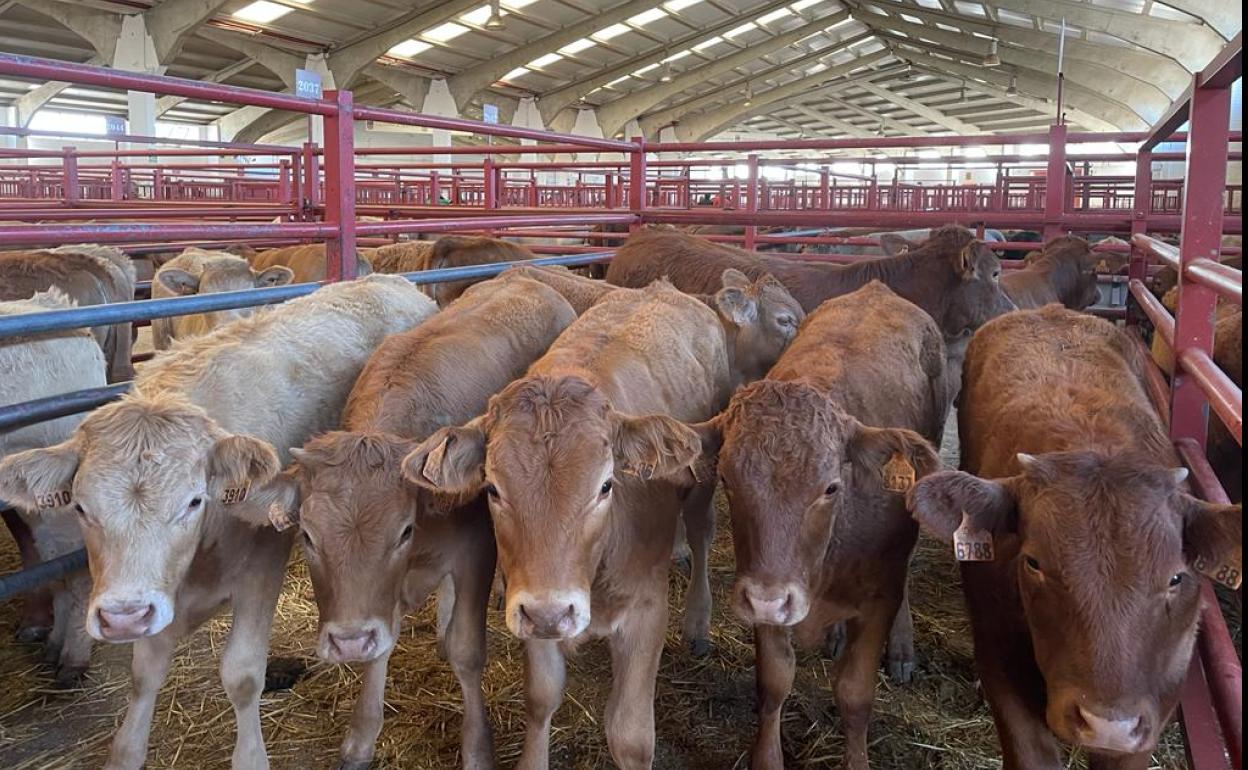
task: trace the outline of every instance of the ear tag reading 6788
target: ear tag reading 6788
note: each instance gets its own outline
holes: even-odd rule
[[[953,535],[954,552],[956,560],[960,562],[986,562],[995,560],[995,552],[993,538],[991,532],[974,527],[967,513],[963,512],[962,523]]]
[[[1192,565],[1196,571],[1212,580],[1233,590],[1238,590],[1242,583],[1242,575],[1241,570],[1230,564],[1218,563],[1211,563],[1198,556],[1194,560]]]

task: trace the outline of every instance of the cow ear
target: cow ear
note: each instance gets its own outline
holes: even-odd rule
[[[729,287],[743,289],[747,289],[753,284],[747,275],[741,271],[734,268],[729,268],[724,270],[721,276],[721,283],[723,287]]]
[[[228,505],[242,501],[247,498],[251,487],[267,484],[281,471],[281,464],[276,452],[270,444],[252,436],[241,434],[218,436],[209,457],[209,487],[212,498]]]
[[[479,417],[463,426],[442,428],[415,447],[401,462],[401,471],[405,479],[419,487],[443,494],[466,495],[478,492],[485,484],[486,433],[483,426],[485,418]]]
[[[294,277],[294,273],[289,267],[281,266],[274,266],[257,273],[253,270],[253,282],[256,287],[272,287],[290,284]]]
[[[973,240],[961,249],[956,258],[955,269],[964,280],[971,280],[974,276],[974,254],[978,241]]]
[[[626,473],[636,475],[644,479],[673,477],[690,470],[701,454],[701,445],[698,434],[686,425],[668,416],[658,415],[631,417],[616,414],[614,418],[613,450],[617,468]]]
[[[1230,505],[1221,505],[1204,502],[1184,493],[1180,493],[1185,504],[1183,537],[1185,557],[1199,571],[1220,582],[1237,588],[1242,570],[1242,504]]]
[[[913,487],[917,480],[938,470],[941,466],[939,457],[929,443],[916,432],[904,429],[881,429],[859,425],[850,440],[848,449],[850,459],[865,479],[875,479],[880,486],[889,491],[905,494]]]
[[[37,511],[60,507],[70,501],[72,483],[80,461],[79,445],[73,438],[63,443],[49,447],[24,451],[9,456],[0,463],[0,498],[29,511]]]
[[[300,466],[295,463],[274,477],[264,488],[268,504],[267,510],[257,513],[265,518],[261,521],[254,522],[261,525],[268,525],[280,532],[299,524],[301,500],[301,492],[300,479],[303,472]]]
[[[880,247],[883,253],[887,256],[895,256],[906,252],[914,248],[914,244],[904,237],[895,233],[886,233],[879,236]]]
[[[940,471],[918,481],[907,496],[907,506],[923,530],[944,541],[952,541],[955,531],[962,525],[964,514],[968,519],[972,529],[986,531],[998,536],[1017,532],[1017,506],[1014,491],[1015,479],[985,480],[961,471]]]
[[[758,317],[758,303],[757,298],[749,289],[748,279],[745,287],[726,285],[717,292],[714,299],[716,307],[721,314],[735,325],[741,327],[754,323]],[[725,271],[725,277],[728,273],[734,271]]]
[[[159,271],[156,277],[165,288],[177,295],[192,295],[197,293],[199,286],[199,278],[188,271],[177,268],[164,268]]]

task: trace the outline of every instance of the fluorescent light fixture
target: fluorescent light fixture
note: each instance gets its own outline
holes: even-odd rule
[[[530,70],[526,67],[519,67],[509,72],[502,77],[501,80],[508,81],[516,79],[524,75],[529,74]]]
[[[702,51],[724,42],[723,37],[716,36],[693,46],[693,51]]]
[[[724,37],[730,38],[738,36],[752,30],[757,29],[757,25],[753,22],[748,22],[724,33]]]
[[[691,50],[683,50],[666,57],[662,60],[664,63],[677,61],[691,55]]]
[[[630,76],[639,76],[659,68],[660,65],[657,63],[653,63],[632,72]]]
[[[557,50],[566,55],[572,55],[583,51],[596,45],[595,41],[586,38],[582,38],[571,43]]]
[[[563,55],[555,52],[545,54],[530,62],[527,66],[531,68],[543,68],[563,59]]]
[[[661,8],[653,8],[628,18],[628,23],[637,26],[643,26],[668,16],[667,11]]]
[[[589,36],[596,41],[603,42],[628,32],[632,30],[627,25],[618,23],[609,26]]]
[[[387,53],[394,56],[409,58],[416,56],[432,48],[431,44],[426,42],[414,39],[409,39],[392,47]]]
[[[793,14],[788,8],[781,8],[757,19],[757,23],[762,24],[769,24],[784,18]]]
[[[447,22],[425,31],[421,36],[425,38],[437,42],[446,42],[469,32],[469,28],[454,22]]]
[[[479,26],[483,25],[489,20],[491,13],[491,7],[487,4],[463,14],[458,19]]]
[[[702,0],[671,0],[668,2],[664,3],[664,7],[670,11],[677,12],[704,1]]]
[[[934,149],[925,149],[918,151],[917,156],[922,159],[932,160],[941,158],[941,155],[939,151]]]
[[[795,11],[802,11],[820,4],[825,0],[798,0],[798,2],[793,3],[790,7]]]
[[[295,9],[265,0],[258,0],[245,6],[232,14],[233,17],[242,20],[262,24],[270,23]]]

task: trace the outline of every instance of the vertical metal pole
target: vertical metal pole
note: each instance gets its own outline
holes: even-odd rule
[[[283,203],[289,201],[292,189],[291,162],[288,158],[280,160],[278,195],[278,201]]]
[[[819,205],[822,210],[831,210],[830,187],[830,173],[827,166],[821,166],[819,173]]]
[[[604,191],[603,195],[604,201],[604,207],[609,209],[615,207],[615,175],[612,173],[606,173],[604,176]]]
[[[1175,334],[1176,369],[1172,389],[1171,438],[1190,438],[1204,447],[1207,427],[1207,400],[1199,385],[1176,364],[1184,349],[1196,347],[1212,354],[1216,292],[1192,282],[1186,276],[1186,266],[1201,257],[1219,261],[1229,140],[1230,88],[1200,88],[1198,83],[1193,87],[1188,135],[1180,252],[1181,264]]]
[[[165,198],[164,191],[164,183],[163,170],[158,168],[153,170],[152,179],[152,192],[151,196],[153,200],[161,200]]]
[[[1050,127],[1048,162],[1046,176],[1046,191],[1044,203],[1044,217],[1043,236],[1047,240],[1061,234],[1063,227],[1063,215],[1067,196],[1066,149],[1067,126],[1056,124]]]
[[[81,194],[78,171],[78,160],[75,147],[64,147],[63,169],[64,199],[67,207],[74,207],[79,203]]]
[[[437,169],[430,170],[429,182],[430,200],[430,205],[434,206],[438,205],[441,192],[441,186],[439,173]]]
[[[110,165],[110,197],[112,201],[120,201],[124,199],[124,182],[122,166],[119,160],[113,160]]]
[[[1152,186],[1151,166],[1152,158],[1152,151],[1142,151],[1137,154],[1133,194],[1133,216],[1131,226],[1132,235],[1146,233],[1148,229],[1148,216],[1151,210]],[[1146,281],[1148,269],[1147,255],[1143,250],[1132,245],[1128,273],[1128,279]],[[1142,314],[1137,305],[1128,295],[1126,322],[1128,326],[1137,326],[1142,319]]]
[[[751,153],[747,158],[747,175],[746,208],[747,213],[753,214],[758,211],[759,203],[758,199],[759,191],[759,156]],[[745,227],[743,248],[752,251],[755,247],[757,229],[756,225],[750,224]]]
[[[302,157],[304,180],[303,200],[301,206],[311,209],[316,208],[320,202],[318,157],[315,144],[310,142],[302,146]]]
[[[644,137],[636,136],[631,139],[638,147],[630,151],[630,164],[628,198],[630,213],[640,217],[646,208],[646,185],[647,165],[645,143]],[[641,225],[640,221],[630,224],[630,231],[635,231]]]
[[[337,235],[326,241],[327,281],[336,281],[354,278],[356,273],[354,142],[354,121],[353,94],[349,91],[327,91],[324,97],[336,105],[337,111],[324,117],[325,153],[325,182],[326,188],[325,221],[338,227]]]

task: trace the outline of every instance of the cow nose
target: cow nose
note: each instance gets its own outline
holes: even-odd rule
[[[519,604],[518,610],[523,635],[541,639],[566,639],[574,636],[577,630],[577,614],[575,604],[559,602],[544,603],[531,602]]]
[[[794,596],[791,590],[775,590],[748,583],[743,590],[744,607],[752,617],[748,619],[755,624],[776,625],[788,625],[793,614],[794,604]]]
[[[1142,750],[1146,732],[1143,717],[1137,713],[1126,713],[1118,714],[1108,713],[1098,708],[1076,705],[1070,718],[1073,735],[1081,745],[1091,749],[1124,754],[1137,753]]]
[[[340,662],[369,660],[373,657],[377,649],[377,634],[375,629],[370,629],[343,633],[328,633],[329,645],[335,659]]]
[[[147,635],[156,614],[155,607],[153,603],[132,602],[134,603],[120,603],[106,608],[101,606],[97,611],[101,637],[107,640],[125,640],[139,638]]]

